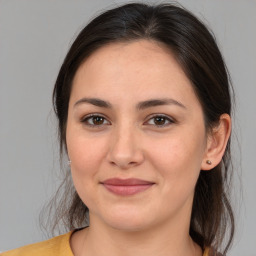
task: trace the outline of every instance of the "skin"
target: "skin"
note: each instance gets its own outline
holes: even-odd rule
[[[209,170],[219,163],[224,152],[230,132],[230,117],[226,114],[221,116],[219,126],[209,134],[206,133],[202,108],[195,94],[191,83],[171,53],[162,45],[152,41],[142,40],[128,43],[116,43],[105,46],[95,52],[81,65],[76,74],[73,83],[69,105],[66,135],[68,154],[71,161],[71,171],[75,187],[79,195],[90,211],[90,227],[81,231],[75,232],[71,239],[71,247],[75,255],[128,255],[174,255],[202,255],[202,250],[189,237],[189,226],[195,185],[201,170]],[[131,196],[116,195],[108,191],[100,182],[110,178],[135,178],[149,181],[155,183],[149,189]],[[173,99],[169,103],[137,109],[137,103],[154,99]],[[97,106],[82,99],[96,98],[112,104],[109,108]],[[92,118],[87,118],[91,113],[103,117],[98,123]],[[161,122],[157,122],[155,115],[165,115]],[[205,164],[207,159],[212,160],[212,165]]]

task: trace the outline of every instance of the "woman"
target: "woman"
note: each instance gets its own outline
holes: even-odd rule
[[[89,23],[77,37],[68,53],[60,70],[55,86],[53,96],[55,111],[59,122],[60,150],[68,155],[70,168],[67,177],[71,173],[75,189],[71,194],[66,190],[57,215],[58,221],[66,222],[70,232],[47,241],[31,245],[2,254],[4,255],[148,255],[174,255],[203,256],[216,255],[219,250],[225,255],[232,241],[234,230],[233,212],[227,197],[227,182],[229,175],[231,119],[231,100],[228,75],[224,62],[213,37],[202,23],[190,13],[182,8],[168,3],[154,6],[133,3],[125,5],[105,12]],[[227,225],[229,228],[228,240],[222,251],[222,242]],[[66,200],[71,195],[71,202]]]

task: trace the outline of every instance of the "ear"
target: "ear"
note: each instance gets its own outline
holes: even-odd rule
[[[229,115],[227,114],[222,114],[220,117],[219,124],[210,131],[208,135],[207,141],[207,145],[205,151],[203,160],[201,166],[201,170],[210,170],[218,165],[221,161],[225,151],[228,140],[230,136],[231,130],[231,119]]]

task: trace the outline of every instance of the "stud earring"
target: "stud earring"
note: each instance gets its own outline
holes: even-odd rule
[[[212,163],[210,160],[206,160],[206,163],[209,165],[213,164]]]

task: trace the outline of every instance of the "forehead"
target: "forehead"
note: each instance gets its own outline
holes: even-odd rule
[[[90,55],[82,64],[78,69],[75,78],[80,75],[84,70],[90,68],[91,70],[94,68],[103,67],[105,68],[101,70],[97,70],[99,73],[106,70],[110,73],[112,71],[123,71],[127,73],[131,70],[134,71],[148,71],[148,73],[155,72],[164,71],[164,67],[169,68],[175,69],[176,74],[180,73],[184,75],[182,68],[179,65],[170,49],[169,49],[163,44],[159,42],[151,40],[137,40],[130,42],[117,42],[108,44],[100,48]]]
[[[126,99],[134,99],[138,96],[146,98],[158,97],[161,98],[167,94],[172,94],[178,98],[184,96],[188,93],[195,97],[192,85],[190,81],[185,74],[172,53],[167,47],[155,41],[142,40],[125,43],[113,43],[100,48],[84,61],[77,71],[73,81],[72,95],[76,97],[81,96],[93,96],[97,97],[108,96],[125,96]]]

